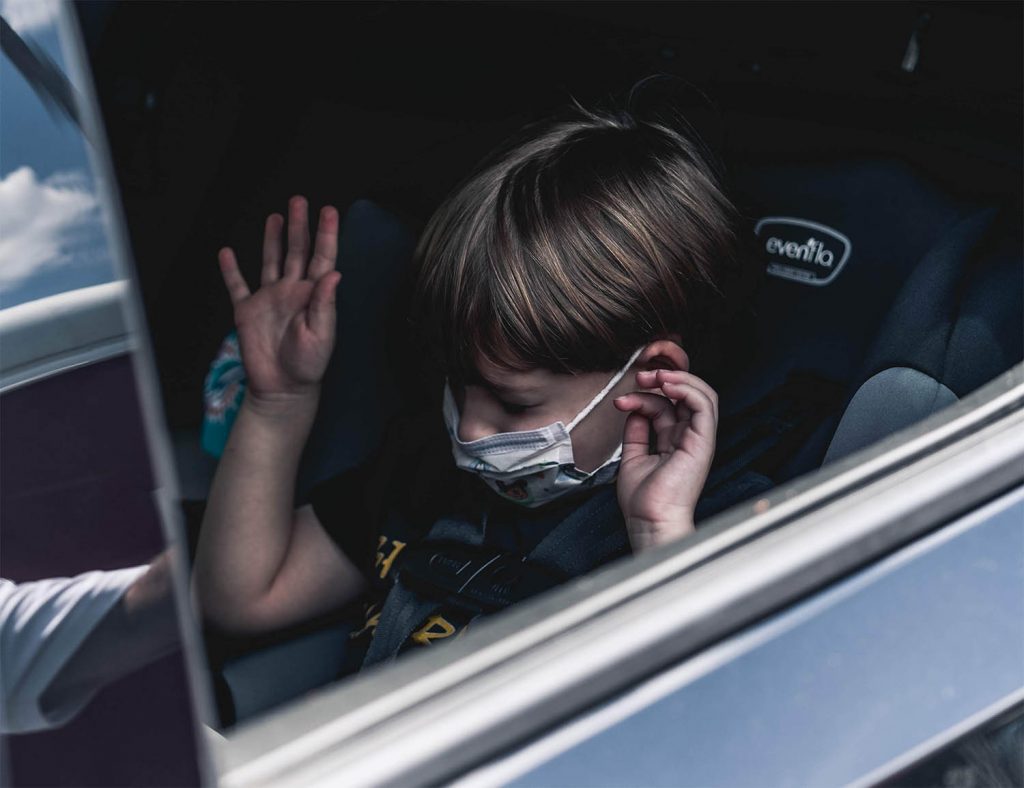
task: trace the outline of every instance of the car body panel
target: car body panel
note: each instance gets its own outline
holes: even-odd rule
[[[759,625],[640,685],[623,697],[550,734],[507,760],[466,779],[465,784],[552,785],[836,785],[871,783],[897,769],[909,752],[959,733],[964,720],[986,721],[1024,698],[1024,486]]]
[[[326,785],[336,778],[354,786],[449,780],[522,744],[532,736],[588,709],[847,576],[1024,481],[1024,366],[1020,366],[949,409],[828,467],[715,517],[690,540],[609,566],[483,623],[472,633],[440,649],[414,654],[386,671],[378,670],[319,692],[233,731],[223,752],[225,785]]]

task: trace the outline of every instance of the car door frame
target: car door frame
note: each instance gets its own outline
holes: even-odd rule
[[[605,568],[503,614],[441,650],[413,655],[392,667],[355,677],[244,725],[230,734],[223,750],[223,786],[316,784],[329,779],[355,785],[447,781],[649,676],[893,552],[1024,481],[1024,364],[1018,365],[953,406],[870,447],[716,516],[687,540]]]
[[[69,2],[53,2],[56,32],[66,72],[24,41],[14,30],[5,31],[23,56],[26,52],[46,78],[32,85],[44,100],[58,105],[84,138],[87,166],[94,179],[101,224],[114,275],[112,281],[48,296],[0,310],[0,340],[18,345],[0,367],[0,394],[21,396],[21,390],[91,366],[124,359],[129,373],[124,377],[135,389],[125,397],[138,411],[125,415],[124,429],[132,440],[138,437],[152,478],[151,500],[163,548],[169,551],[177,620],[183,654],[191,723],[197,761],[194,765],[202,784],[214,784],[217,778],[202,726],[215,719],[206,670],[196,668],[203,663],[202,641],[192,610],[188,586],[187,553],[176,472],[166,428],[150,339],[141,296],[133,274],[136,269],[123,216],[122,205],[80,27]],[[10,62],[19,72],[25,66]]]

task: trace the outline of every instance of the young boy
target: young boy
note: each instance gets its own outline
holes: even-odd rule
[[[689,367],[714,363],[714,345],[751,261],[745,258],[739,215],[724,193],[706,153],[670,121],[578,108],[565,116],[535,125],[490,156],[435,212],[416,247],[413,327],[423,347],[410,354],[408,399],[427,401],[426,415],[396,420],[376,460],[316,485],[306,505],[292,509],[296,468],[319,402],[320,383],[334,344],[338,213],[329,205],[321,210],[311,258],[305,200],[290,200],[283,267],[280,246],[284,217],[274,214],[266,221],[261,287],[251,294],[229,248],[218,257],[233,307],[249,387],[217,470],[206,507],[195,564],[194,589],[203,615],[225,630],[254,633],[281,627],[363,600],[347,671],[392,658],[407,648],[452,636],[479,614],[491,612],[629,552],[661,545],[691,533],[695,508],[714,453],[718,409],[716,392]],[[418,358],[445,377],[419,393]]]

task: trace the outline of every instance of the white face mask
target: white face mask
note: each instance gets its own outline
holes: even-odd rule
[[[570,431],[596,407],[627,372],[642,351],[641,346],[601,391],[566,426],[560,421],[542,428],[526,431],[501,433],[467,442],[458,439],[459,413],[449,385],[445,384],[443,411],[457,467],[475,473],[492,489],[504,498],[531,508],[542,505],[570,492],[577,491],[612,481],[616,476],[622,452],[621,441],[610,457],[598,468],[590,472],[579,471],[574,464]]]

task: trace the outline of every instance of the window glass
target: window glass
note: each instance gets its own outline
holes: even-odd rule
[[[218,267],[217,250],[230,246],[252,294],[260,290],[264,222],[271,213],[287,213],[290,196],[304,194],[313,233],[322,206],[334,205],[340,215],[336,345],[323,377],[317,416],[303,425],[302,458],[290,474],[297,508],[309,503],[330,541],[312,524],[309,557],[330,558],[335,545],[377,585],[402,573],[415,583],[421,533],[361,507],[367,488],[383,507],[431,498],[455,506],[446,486],[456,473],[438,402],[430,415],[442,438],[420,453],[419,432],[397,431],[405,480],[398,494],[379,496],[360,471],[384,442],[386,421],[426,401],[409,390],[430,380],[410,371],[426,358],[409,351],[403,289],[420,231],[448,194],[499,144],[566,105],[571,94],[592,107],[612,95],[622,104],[633,85],[664,68],[694,86],[690,119],[720,151],[749,219],[762,220],[761,248],[791,273],[764,282],[755,326],[736,320],[737,353],[709,353],[728,367],[714,384],[722,402],[715,461],[702,492],[700,519],[752,498],[759,513],[773,505],[763,494],[830,461],[838,460],[929,415],[949,398],[962,397],[1009,366],[1019,356],[994,350],[983,363],[966,342],[957,380],[893,373],[875,384],[832,445],[845,405],[862,385],[874,345],[899,352],[884,364],[937,373],[914,353],[935,336],[995,335],[987,328],[953,331],[954,318],[976,327],[988,315],[1020,334],[1011,305],[989,296],[1016,293],[987,262],[982,283],[933,274],[932,260],[971,260],[970,254],[944,255],[949,229],[1004,202],[999,194],[964,202],[978,167],[966,155],[954,178],[946,151],[918,150],[913,140],[928,116],[905,101],[891,119],[892,79],[878,77],[877,50],[841,57],[819,37],[811,51],[793,29],[829,30],[848,23],[905,44],[903,21],[881,11],[767,13],[757,19],[794,49],[761,53],[758,41],[735,42],[733,13],[666,5],[637,16],[621,7],[599,21],[588,11],[541,5],[529,8],[353,4],[244,7],[246,36],[238,36],[239,7],[117,3],[105,20],[85,1],[76,10],[95,31],[87,43],[133,239],[194,557],[216,524],[206,511],[218,464],[237,452],[224,452],[243,401],[255,388],[242,360],[233,307]],[[250,627],[209,614],[206,634],[223,725],[243,722],[359,669],[380,621],[381,599],[362,599],[346,610],[311,605]],[[485,522],[498,548],[530,553],[553,523],[517,510],[514,501]],[[473,610],[455,619],[434,611],[420,614],[410,647],[442,650],[464,630]],[[499,426],[545,425],[528,387],[488,402]],[[862,123],[880,115],[898,140],[878,139],[877,160],[862,161]],[[948,284],[970,294],[969,310],[947,311],[945,293],[923,288]],[[933,325],[921,313],[933,305],[944,329],[922,338],[906,329]],[[240,512],[262,485],[250,483],[228,496]],[[609,379],[612,371],[562,414],[567,423]],[[448,565],[505,568],[489,552]],[[713,118],[697,95],[706,89],[712,100],[733,108]],[[284,24],[307,33],[267,49]],[[792,101],[790,78],[798,79],[815,101]],[[634,25],[672,32],[657,46]],[[426,529],[452,512],[415,512]],[[969,129],[983,137],[1006,124],[997,119]],[[420,464],[436,474],[410,492]],[[436,595],[440,581],[422,571],[421,586]],[[547,588],[550,577],[529,577],[531,589]],[[797,260],[815,277],[794,276]],[[903,288],[916,271],[923,286]]]
[[[176,582],[173,525],[162,502],[175,482],[161,455],[158,407],[150,381],[145,336],[130,305],[135,297],[118,241],[119,209],[104,181],[105,140],[98,126],[68,4],[33,0],[0,0],[0,353],[0,512],[0,785],[67,785],[202,784],[203,753],[196,729],[200,695],[190,686],[179,629],[185,607],[184,583]]]
[[[14,32],[0,61],[0,189],[0,309],[62,292],[109,282],[115,278],[115,269],[107,246],[96,185],[89,164],[87,142],[75,120],[55,96],[77,94],[67,81],[56,25],[58,4],[41,1],[5,0],[0,5],[0,14]]]

